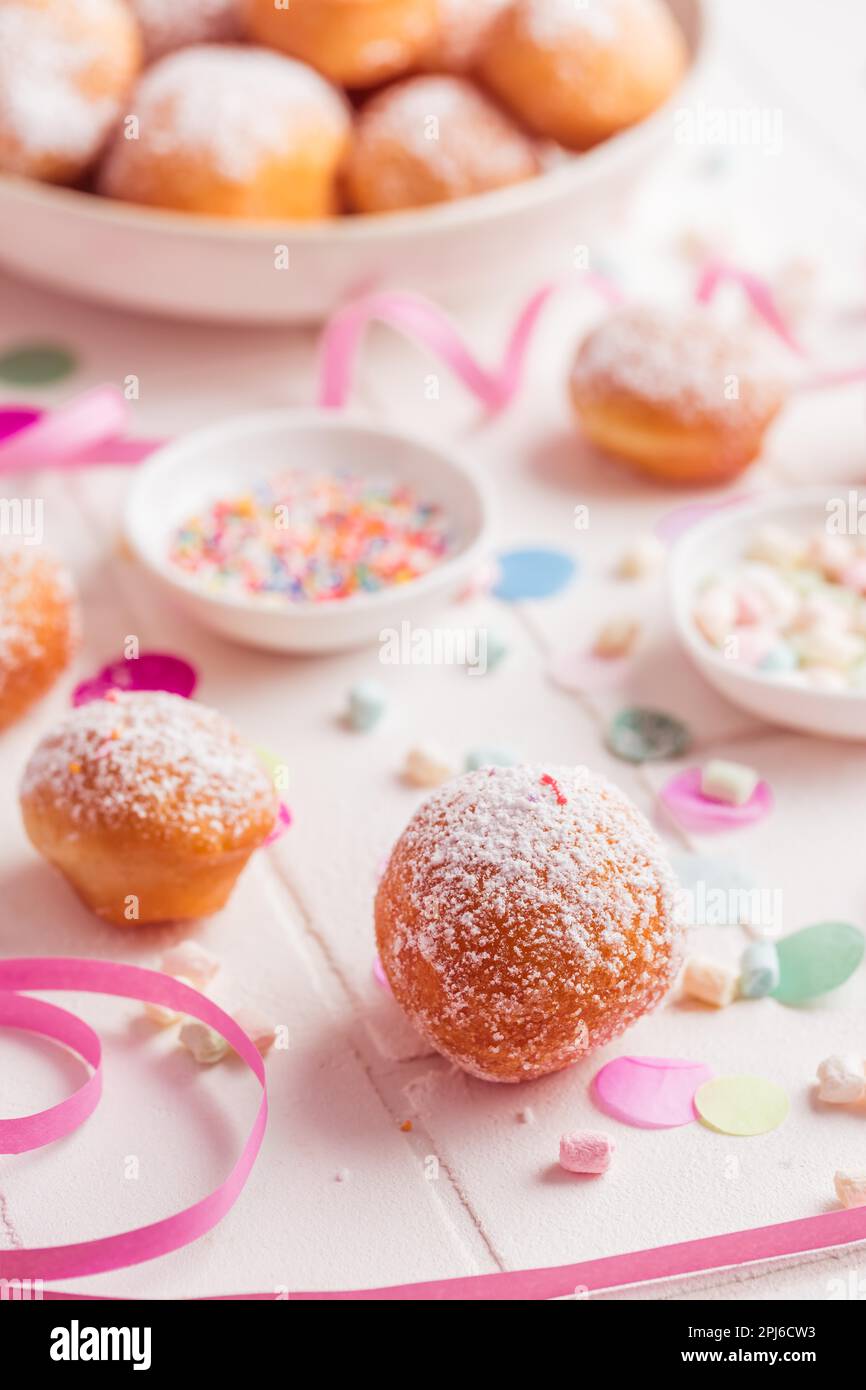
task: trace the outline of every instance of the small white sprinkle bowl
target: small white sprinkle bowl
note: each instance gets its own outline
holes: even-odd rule
[[[798,685],[731,661],[707,642],[693,620],[695,598],[703,582],[741,556],[750,535],[762,524],[773,523],[803,531],[814,530],[826,521],[828,501],[835,498],[846,498],[852,489],[849,483],[760,494],[740,505],[727,507],[695,524],[675,544],[669,564],[669,591],[678,638],[688,655],[710,684],[733,703],[765,721],[819,736],[866,741],[866,690],[821,690]]]
[[[135,557],[168,596],[192,617],[219,634],[247,645],[294,653],[328,652],[375,643],[384,629],[398,627],[403,620],[419,622],[465,589],[485,560],[490,507],[485,486],[470,465],[454,450],[341,413],[313,409],[271,411],[244,416],[179,437],[153,454],[137,472],[125,507],[125,535]],[[270,602],[265,598],[208,590],[170,560],[169,547],[174,530],[188,517],[219,497],[241,493],[252,484],[292,467],[320,471],[341,468],[408,485],[424,499],[440,506],[450,518],[454,533],[454,550],[425,575],[398,586],[328,602]]]

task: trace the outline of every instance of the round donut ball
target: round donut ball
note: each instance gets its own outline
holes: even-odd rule
[[[5,728],[45,694],[69,663],[77,643],[79,623],[72,581],[60,564],[39,546],[0,546],[0,728]]]
[[[241,14],[242,0],[128,0],[139,23],[143,39],[146,62],[150,62],[168,53],[194,44],[231,41],[239,39],[242,33]]]
[[[489,88],[536,133],[577,150],[585,150],[649,115],[669,97],[685,71],[687,55],[684,38],[664,0],[589,0],[583,5],[571,0],[514,0],[497,20],[482,55],[480,69]]]
[[[99,176],[100,191],[112,197],[143,204],[242,219],[311,219],[329,216],[337,210],[337,175],[350,139],[350,118],[343,97],[308,66],[262,49],[225,45],[200,45],[167,56],[145,73],[129,105],[137,123],[130,133],[126,128],[117,131]]]
[[[121,105],[137,74],[142,56],[139,29],[124,0],[0,0],[0,171],[51,182],[74,182],[93,162],[121,111]]]
[[[613,785],[582,767],[491,767],[456,778],[421,806],[395,846],[376,897],[375,916],[378,951],[394,995],[411,1020],[436,1049],[472,1075],[491,1081],[518,1082],[559,1070],[613,1038],[659,1003],[674,978],[679,962],[679,933],[674,914],[674,882],[657,836],[630,800]]]
[[[785,401],[785,389],[772,355],[762,350],[748,333],[720,324],[706,308],[673,313],[642,305],[615,311],[592,331],[579,348],[570,379],[571,396],[584,434],[601,449],[658,480],[673,483],[719,483],[738,475],[761,451],[765,433]]]
[[[83,901],[102,918],[121,926],[203,917],[221,909],[252,852],[264,843],[276,824],[278,804],[271,776],[222,715],[193,701],[162,692],[112,692],[108,697],[78,707],[38,744],[24,771],[20,801],[26,830],[36,849],[62,872]]]
[[[462,198],[532,178],[540,167],[532,142],[503,113],[465,79],[448,76],[419,76],[391,86],[371,99],[359,114],[346,170],[347,197],[355,211],[371,213],[413,208]]]
[[[510,0],[438,0],[438,28],[434,43],[423,59],[422,64],[425,70],[466,75],[474,71],[479,62],[497,17]]]
[[[368,88],[399,76],[416,66],[437,35],[438,0],[293,0],[278,9],[273,0],[245,0],[248,29],[253,39],[311,64],[332,81],[348,88]]]

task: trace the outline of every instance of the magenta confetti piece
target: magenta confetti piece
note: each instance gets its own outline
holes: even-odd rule
[[[170,653],[143,652],[133,659],[122,658],[104,666],[96,675],[81,682],[73,692],[72,700],[75,707],[105,697],[110,690],[137,691],[157,690],[175,694],[190,699],[197,686],[198,678],[195,668],[183,658]]]
[[[556,685],[571,693],[583,694],[617,689],[622,685],[633,668],[633,658],[602,658],[584,650],[564,651],[554,656],[548,664],[548,674]]]
[[[0,409],[0,441],[10,438],[38,421],[42,414],[40,410],[23,407],[12,406]]]
[[[380,958],[376,956],[373,963],[373,976],[379,986],[388,993],[392,995],[392,990]]]
[[[653,1128],[677,1127],[694,1122],[697,1118],[693,1102],[696,1090],[714,1074],[705,1064],[683,1059],[623,1056],[605,1065],[595,1076],[592,1087],[595,1099],[601,1108],[613,1117],[636,1127]]]
[[[269,846],[282,839],[292,824],[293,820],[292,812],[285,802],[280,802],[275,827],[264,842],[264,846]]]
[[[692,767],[676,775],[664,786],[659,794],[661,801],[683,828],[707,831],[721,831],[757,823],[771,813],[774,803],[771,789],[765,781],[760,781],[750,799],[742,805],[729,804],[704,796],[701,791],[701,768]]]

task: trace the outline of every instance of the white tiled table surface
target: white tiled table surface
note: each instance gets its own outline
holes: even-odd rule
[[[396,776],[404,749],[416,736],[433,737],[460,758],[475,743],[501,742],[540,762],[584,761],[614,777],[650,815],[667,766],[642,772],[612,760],[600,736],[610,709],[632,699],[674,710],[693,726],[699,755],[714,752],[754,762],[773,783],[779,810],[766,824],[720,842],[666,829],[672,849],[724,857],[784,894],[787,930],[830,915],[863,922],[866,873],[861,846],[866,749],[812,741],[758,725],[711,694],[676,650],[659,590],[627,590],[610,579],[610,563],[623,541],[683,498],[651,489],[588,454],[573,429],[562,385],[567,359],[592,306],[560,301],[543,321],[519,403],[490,423],[443,373],[439,401],[424,399],[430,360],[383,331],[369,340],[354,403],[392,421],[464,441],[497,479],[499,544],[542,542],[576,550],[583,577],[563,598],[520,610],[481,600],[450,619],[503,630],[512,650],[500,670],[481,681],[449,668],[377,668],[375,652],[301,661],[227,648],[157,603],[117,549],[117,523],[128,474],[107,468],[4,482],[45,498],[48,538],[74,568],[83,596],[87,635],[75,676],[118,654],[124,636],[189,654],[202,671],[201,695],[290,764],[295,827],[279,846],[256,857],[224,914],[200,926],[200,939],[222,956],[239,992],[288,1025],[293,1045],[268,1060],[272,1118],[262,1154],[239,1204],[208,1238],[146,1267],[80,1282],[84,1291],[167,1298],[273,1288],[357,1288],[554,1264],[829,1210],[833,1167],[866,1163],[866,1119],[850,1114],[820,1116],[809,1095],[814,1063],[829,1050],[863,1049],[866,990],[862,973],[824,1006],[792,1012],[767,1001],[712,1015],[671,1004],[583,1066],[523,1089],[468,1081],[427,1050],[372,979],[371,905],[378,863],[419,800]],[[866,11],[854,0],[723,0],[717,51],[701,96],[706,104],[783,112],[782,150],[677,148],[644,194],[624,235],[601,250],[635,293],[670,270],[673,233],[715,220],[721,243],[767,267],[804,254],[820,268],[810,331],[826,359],[866,355]],[[81,1239],[154,1219],[198,1197],[230,1168],[256,1101],[254,1084],[231,1064],[206,1073],[143,1024],[129,1005],[74,1000],[103,1033],[108,1050],[106,1096],[97,1114],[71,1139],[31,1156],[0,1158],[0,1248]],[[309,333],[173,325],[117,315],[1,279],[2,342],[49,339],[74,343],[82,360],[73,388],[138,375],[137,431],[166,435],[245,408],[308,403],[314,394],[314,337]],[[792,1115],[777,1133],[745,1142],[701,1129],[648,1133],[599,1119],[586,1094],[599,1062],[624,1050],[700,1057],[721,1070],[756,1070],[780,1080],[791,1093]],[[95,922],[27,846],[13,793],[29,748],[65,707],[73,676],[0,742],[0,954],[85,954],[153,964],[178,930],[119,932]],[[857,388],[804,398],[789,410],[751,476],[756,483],[865,477],[864,395]],[[651,617],[652,639],[628,690],[581,701],[552,687],[543,670],[550,649],[579,644],[602,612],[641,602]],[[752,1269],[610,1297],[828,1297],[866,1261],[863,1249],[781,1267]],[[0,1114],[21,1113],[61,1097],[80,1075],[74,1062],[7,1033],[0,1040]],[[583,1123],[611,1128],[619,1141],[616,1165],[603,1182],[577,1182],[555,1168],[558,1134]],[[349,683],[372,673],[388,681],[392,704],[386,724],[368,738],[344,733],[336,718]],[[499,301],[462,319],[473,344],[488,357],[517,309],[504,286]],[[738,929],[700,929],[697,944],[734,960],[743,944]],[[589,505],[590,529],[575,533],[572,509]],[[138,1157],[139,1180],[123,1178],[126,1158]],[[72,388],[41,394],[49,405]]]

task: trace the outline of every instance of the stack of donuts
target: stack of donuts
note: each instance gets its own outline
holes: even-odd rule
[[[686,68],[686,43],[664,0],[0,0],[0,172],[82,187],[110,198],[193,213],[247,219],[315,219],[347,213],[380,213],[450,201],[527,180],[542,171],[557,147],[580,153],[646,117],[672,93]]]

